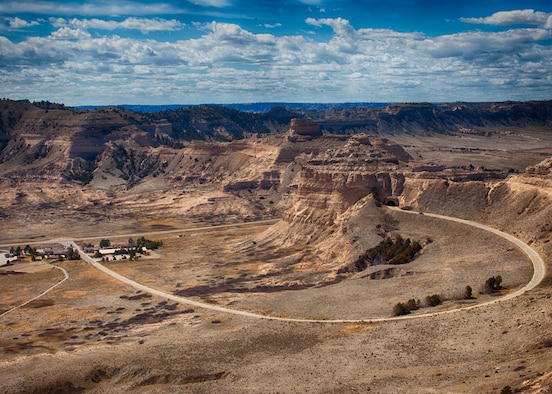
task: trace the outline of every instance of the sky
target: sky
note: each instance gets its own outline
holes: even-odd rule
[[[281,0],[162,0],[84,1],[0,0],[0,98],[42,100],[73,105],[249,103],[256,102],[427,102],[552,100],[552,0],[460,0]]]

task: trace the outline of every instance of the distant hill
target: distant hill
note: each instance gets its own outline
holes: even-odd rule
[[[45,165],[56,160],[69,160],[65,171],[67,178],[81,177],[97,167],[97,161],[107,152],[135,152],[135,158],[143,154],[142,165],[148,161],[145,150],[163,147],[179,149],[193,140],[223,142],[243,139],[253,135],[273,134],[288,131],[292,118],[309,118],[317,121],[324,133],[349,134],[363,133],[388,136],[404,133],[415,134],[488,134],[526,129],[552,131],[552,101],[484,103],[452,103],[438,104],[422,103],[385,105],[372,103],[334,104],[288,104],[278,106],[274,103],[238,104],[248,111],[222,106],[205,105],[182,107],[151,112],[137,111],[119,107],[102,107],[94,109],[79,109],[48,102],[17,101],[0,99],[0,171],[30,169],[41,163]],[[58,156],[61,152],[67,152],[65,157]]]
[[[356,102],[344,103],[300,103],[278,102],[259,102],[257,103],[204,104],[208,106],[219,107],[224,107],[246,112],[261,113],[269,112],[273,107],[280,107],[288,109],[311,110],[321,110],[331,108],[346,108],[357,107],[380,108],[389,105],[390,103]],[[177,110],[183,108],[190,108],[204,105],[173,104],[161,105],[122,104],[116,106],[126,109],[138,112],[159,112],[169,110]],[[99,105],[95,106],[78,106],[74,108],[85,110],[89,110],[108,107],[111,106]]]
[[[533,101],[525,102],[469,103],[462,102],[437,104],[425,103],[392,104],[382,108],[370,108],[356,107],[340,109],[332,108],[320,111],[307,111],[304,115],[318,121],[323,128],[333,133],[356,133],[360,132],[393,134],[402,133],[416,134],[421,133],[436,133],[443,134],[462,133],[483,134],[514,129],[522,129],[528,127],[552,130],[552,101]]]
[[[324,131],[339,134],[352,134],[362,132],[377,134],[418,133],[485,133],[507,128],[522,128],[527,127],[552,128],[552,101],[481,103],[445,103],[441,104],[421,103],[394,104],[368,103],[311,104],[307,103],[266,103],[186,106],[172,105],[163,106],[135,105],[73,108],[54,103],[5,100],[0,100],[0,150],[20,133],[43,135],[59,134],[70,131],[62,125],[71,125],[71,130],[81,135],[97,135],[100,128],[107,141],[110,132],[132,129],[143,132],[162,143],[175,143],[194,140],[227,141],[244,138],[252,134],[262,134],[287,131],[292,118],[309,118],[317,121]]]
[[[523,102],[469,103],[464,102],[446,103],[291,103],[266,102],[245,104],[203,105],[123,105],[115,107],[109,106],[89,106],[75,107],[80,110],[100,110],[108,108],[119,108],[136,113],[141,113],[140,117],[156,124],[167,119],[180,139],[224,140],[240,138],[251,133],[277,132],[286,130],[291,118],[310,118],[318,121],[323,129],[332,133],[345,134],[364,132],[371,133],[446,133],[463,132],[484,133],[507,127],[550,127],[552,101]],[[229,128],[225,133],[218,134],[212,130],[221,126]]]
[[[487,133],[512,128],[523,128],[527,127],[552,129],[552,101],[481,103],[451,103],[437,104],[423,103],[401,104],[361,103],[321,104],[289,103],[264,103],[223,105],[175,106],[144,106],[100,107],[92,109],[88,107],[73,108],[50,102],[30,102],[26,100],[5,100],[0,100],[0,161],[6,161],[5,148],[25,135],[29,138],[39,140],[65,134],[77,138],[87,146],[95,147],[93,156],[109,141],[130,133],[140,132],[140,144],[158,144],[176,147],[190,140],[225,141],[241,139],[253,134],[279,133],[288,130],[291,118],[308,118],[316,120],[326,132],[338,134],[352,134],[362,132],[374,134],[419,133]],[[75,152],[84,150],[76,147]]]

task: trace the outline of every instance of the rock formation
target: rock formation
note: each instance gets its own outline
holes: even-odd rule
[[[309,119],[303,119],[293,118],[291,120],[290,131],[291,135],[310,136],[317,136],[321,135],[321,132],[317,122],[313,120]]]

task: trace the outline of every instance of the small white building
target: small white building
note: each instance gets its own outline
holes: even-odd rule
[[[99,250],[100,254],[102,254],[102,256],[110,255],[114,255],[116,253],[117,249],[113,248],[104,248]]]

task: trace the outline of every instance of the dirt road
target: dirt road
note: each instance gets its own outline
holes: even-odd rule
[[[46,263],[41,263],[61,271],[65,276],[58,282],[41,293],[34,297],[28,300],[23,303],[11,308],[0,315],[2,317],[15,310],[20,308],[45,295],[56,288],[69,279],[69,274],[64,268],[53,265]]]

